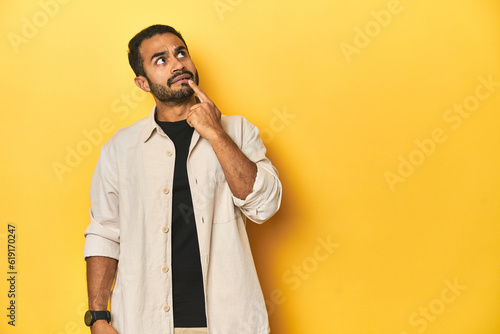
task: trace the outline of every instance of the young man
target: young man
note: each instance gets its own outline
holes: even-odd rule
[[[270,333],[264,300],[256,273],[245,228],[245,216],[257,223],[263,223],[278,210],[281,200],[281,184],[275,169],[265,155],[266,151],[256,127],[240,116],[223,116],[213,102],[198,86],[198,73],[182,37],[172,26],[154,25],[138,33],[129,43],[129,62],[136,75],[135,84],[152,95],[156,103],[149,117],[119,131],[104,145],[92,179],[90,223],[85,233],[86,239],[84,253],[87,264],[89,304],[86,320],[93,334],[109,333],[132,334],[180,333],[253,334]],[[106,309],[111,294],[111,315]]]

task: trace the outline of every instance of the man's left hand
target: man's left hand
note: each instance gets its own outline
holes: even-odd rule
[[[198,87],[194,81],[190,80],[188,82],[190,86],[194,91],[200,101],[200,103],[194,105],[190,108],[190,112],[187,116],[187,121],[190,126],[195,128],[196,131],[204,138],[210,141],[212,139],[216,138],[220,133],[225,133],[221,125],[221,113],[211,99]]]

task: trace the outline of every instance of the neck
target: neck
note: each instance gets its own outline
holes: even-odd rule
[[[174,122],[186,119],[191,107],[197,103],[194,94],[190,99],[182,102],[164,102],[160,101],[155,98],[156,106],[156,115],[158,121],[169,122]]]

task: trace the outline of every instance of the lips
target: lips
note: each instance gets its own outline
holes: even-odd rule
[[[175,78],[172,82],[172,84],[179,82],[183,80],[184,80],[188,81],[187,80],[191,79],[191,75],[189,74],[182,74],[175,77]]]

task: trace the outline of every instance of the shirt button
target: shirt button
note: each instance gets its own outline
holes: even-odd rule
[[[163,187],[162,191],[164,194],[168,194],[169,193],[169,189],[167,187]]]
[[[163,226],[162,228],[162,232],[167,233],[169,232],[169,230],[168,226]]]
[[[172,156],[173,152],[171,150],[167,150],[166,152],[167,156]]]
[[[169,268],[167,266],[163,266],[161,269],[162,272],[164,273],[168,272]]]
[[[167,312],[171,309],[170,308],[168,305],[164,305],[163,308],[164,311]]]

